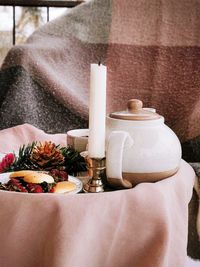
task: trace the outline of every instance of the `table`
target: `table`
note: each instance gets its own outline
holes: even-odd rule
[[[195,176],[194,171],[188,163],[182,160],[180,169],[177,174],[172,177],[156,183],[143,183],[138,185],[133,189],[95,194],[62,195],[42,194],[26,194],[0,191],[0,240],[1,244],[0,255],[0,267],[50,267],[117,267],[127,267],[131,266],[138,267],[184,267],[186,263],[187,253],[188,204],[191,198]],[[17,135],[19,144],[22,136],[31,136],[30,131],[35,138],[39,132],[38,138],[51,138],[32,126],[28,125],[0,132],[0,142],[4,135],[12,137],[13,132],[15,136],[8,141],[4,140],[4,148],[8,150],[12,139],[17,146]],[[25,135],[19,135],[22,130]],[[62,135],[60,140],[66,136]]]

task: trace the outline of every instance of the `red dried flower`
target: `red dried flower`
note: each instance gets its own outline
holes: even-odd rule
[[[40,185],[36,185],[38,186],[35,186],[35,189],[31,192],[36,193],[43,193],[43,190],[41,186]]]
[[[66,181],[68,180],[68,176],[67,172],[57,169],[53,169],[50,171],[50,175],[52,175],[56,183],[57,182]]]
[[[52,187],[49,192],[50,193],[54,193],[55,190],[54,187]]]
[[[28,192],[33,193],[43,193],[43,190],[41,186],[37,184],[34,184],[31,183],[27,184],[27,186]]]
[[[13,153],[9,153],[5,155],[0,163],[0,173],[7,171],[14,162],[15,160],[15,155]]]
[[[21,184],[20,180],[13,178],[11,178],[8,182],[7,184],[9,192],[10,191],[25,192],[27,192],[27,189]]]

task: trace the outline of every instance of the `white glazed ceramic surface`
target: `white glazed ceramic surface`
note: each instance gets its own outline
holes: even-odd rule
[[[67,144],[71,146],[76,150],[80,152],[85,151],[87,148],[89,132],[89,129],[75,129],[67,132]]]
[[[125,173],[143,174],[168,172],[172,170],[176,170],[179,166],[181,159],[181,146],[179,140],[173,131],[168,126],[164,124],[164,118],[160,117],[159,119],[144,121],[123,120],[107,117],[107,125],[106,127],[107,131],[106,136],[107,150],[106,154],[107,162],[107,173],[108,179],[122,179],[122,172]]]

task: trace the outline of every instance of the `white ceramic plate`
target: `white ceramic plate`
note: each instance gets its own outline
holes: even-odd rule
[[[74,190],[67,193],[65,194],[76,194],[80,192],[82,190],[83,186],[82,182],[77,178],[72,176],[68,175],[68,181],[72,182],[76,184],[76,189],[74,189]],[[4,173],[0,174],[0,182],[3,184],[8,182],[9,181],[9,177],[10,173]],[[49,193],[52,195],[53,195],[53,193]],[[0,191],[4,191],[5,190],[0,190]],[[11,191],[6,191],[9,192]],[[33,193],[36,194],[38,193]],[[46,194],[48,193],[43,193]],[[30,194],[29,192],[28,194]]]

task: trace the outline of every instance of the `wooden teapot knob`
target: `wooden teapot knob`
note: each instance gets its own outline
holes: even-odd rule
[[[130,99],[127,104],[128,110],[129,112],[133,112],[141,110],[143,107],[143,102],[137,99]]]

